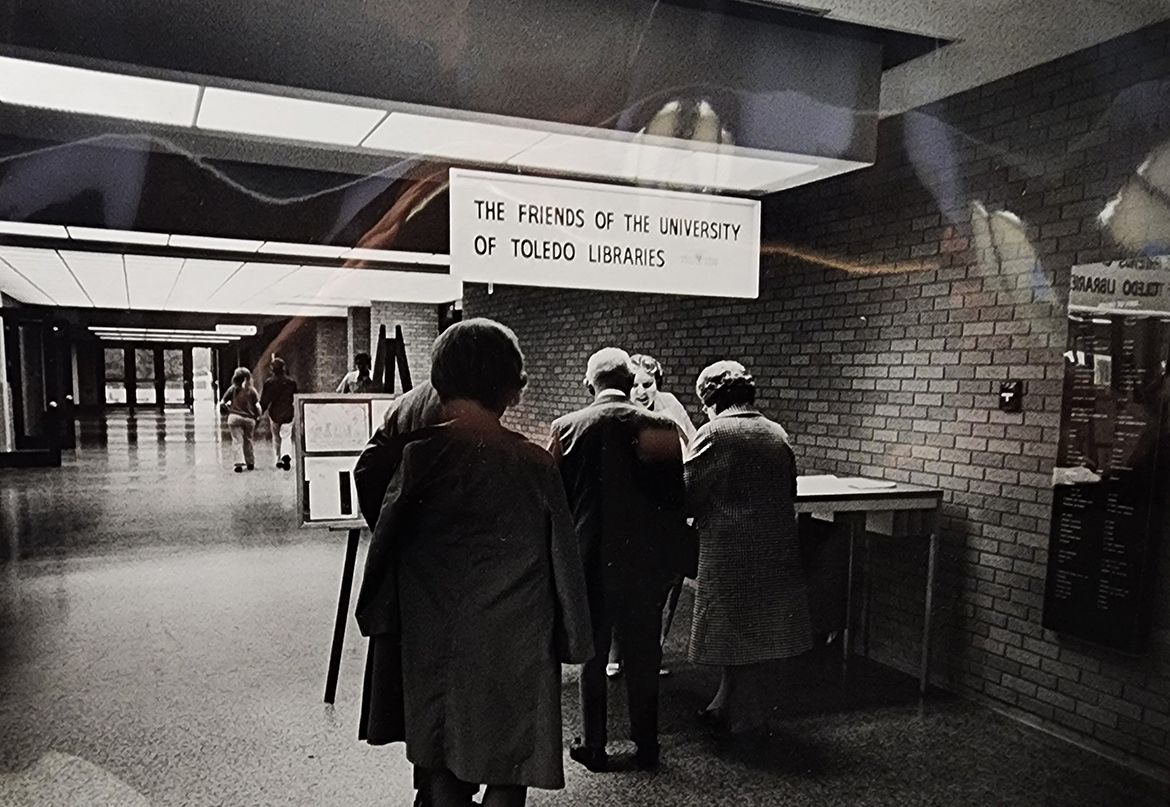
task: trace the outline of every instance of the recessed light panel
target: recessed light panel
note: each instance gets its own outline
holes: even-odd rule
[[[393,111],[362,144],[366,148],[382,150],[405,154],[476,162],[501,163],[549,136],[545,132],[473,121],[424,116]]]
[[[141,231],[67,226],[67,230],[70,238],[77,240],[84,240],[117,243],[155,245],[167,245],[169,234]]]
[[[196,124],[198,128],[285,139],[351,146],[358,146],[386,114],[386,110],[214,87],[207,87],[204,93]]]
[[[193,121],[200,87],[195,85],[0,56],[0,102],[48,109],[165,124],[188,126]]]

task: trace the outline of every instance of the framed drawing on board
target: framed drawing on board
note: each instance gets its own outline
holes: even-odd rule
[[[296,447],[298,525],[360,530],[365,525],[359,509],[353,470],[374,431],[381,426],[391,405],[398,396],[391,394],[354,394],[314,393],[294,396],[294,439]]]

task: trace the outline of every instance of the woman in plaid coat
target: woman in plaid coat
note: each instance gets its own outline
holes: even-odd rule
[[[700,534],[700,552],[689,658],[692,663],[724,667],[720,690],[703,714],[731,732],[765,728],[778,700],[771,693],[781,677],[774,662],[801,655],[813,647],[806,581],[800,560],[795,513],[796,463],[784,429],[754,409],[755,381],[740,363],[727,361],[712,364],[701,373],[695,386],[710,421],[699,429],[685,463],[688,505]]]

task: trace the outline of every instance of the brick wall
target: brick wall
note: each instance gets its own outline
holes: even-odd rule
[[[430,368],[430,349],[438,334],[438,309],[436,305],[373,301],[370,310],[370,322],[371,356],[377,355],[373,344],[377,339],[380,325],[386,325],[386,336],[393,338],[396,325],[402,325],[407,351],[407,360],[413,383],[429,378]]]
[[[347,311],[347,340],[348,364],[352,366],[354,357],[358,352],[369,352],[373,356],[373,352],[369,349],[373,342],[370,331],[370,307],[350,307]]]
[[[289,376],[296,380],[300,392],[333,392],[349,367],[347,336],[347,320],[338,318],[293,318],[283,325],[258,336],[258,341],[264,345],[255,351],[256,358],[254,365],[258,380],[261,384],[268,375],[268,357],[275,354],[285,360]]]
[[[589,352],[609,343],[658,356],[665,366],[664,388],[677,393],[700,421],[690,384],[705,363],[727,357],[742,359],[757,375],[762,409],[790,429],[803,471],[863,474],[936,486],[944,489],[934,680],[1093,747],[1170,769],[1170,591],[1170,546],[1164,548],[1153,649],[1143,658],[1130,658],[1051,634],[1040,626],[1062,374],[1068,275],[1071,265],[1121,256],[1095,218],[1153,147],[1170,138],[1170,26],[1160,25],[883,122],[877,164],[865,171],[779,195],[764,204],[765,255],[759,299],[749,301],[500,287],[465,289],[466,315],[495,317],[516,329],[527,354],[531,382],[524,403],[508,415],[511,424],[542,440],[552,418],[586,401],[579,381]],[[909,670],[920,642],[924,558],[918,546],[874,541],[872,646],[875,657]],[[1010,377],[1026,380],[1024,412],[1008,415],[997,410],[997,383]],[[995,216],[993,243],[971,202],[1019,217]]]

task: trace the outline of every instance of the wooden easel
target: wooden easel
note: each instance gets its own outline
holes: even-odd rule
[[[372,374],[372,378],[383,387],[384,392],[393,393],[395,389],[394,370],[396,365],[402,384],[402,391],[406,392],[413,388],[408,365],[403,333],[401,325],[395,325],[395,336],[389,340],[386,335],[386,325],[379,325],[379,333]]]
[[[361,527],[349,528],[330,657],[324,699],[327,704],[334,704],[350,602]],[[401,326],[395,326],[395,338],[387,340],[385,325],[381,325],[372,377],[381,384],[386,392],[394,392],[394,368],[397,367],[404,394],[413,388],[406,359],[405,346]],[[387,357],[393,357],[393,363],[388,367]],[[376,424],[375,429],[380,428],[382,424]],[[341,531],[345,527],[333,528]]]

